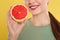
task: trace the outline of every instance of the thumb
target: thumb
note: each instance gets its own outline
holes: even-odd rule
[[[23,27],[27,22],[27,19],[25,19],[20,25],[19,27]]]
[[[23,28],[26,23],[27,23],[27,19],[26,19],[20,24],[18,24],[18,30]]]
[[[24,26],[27,22],[27,18],[26,21],[25,19],[21,25],[20,23],[17,29],[16,33],[20,33]]]

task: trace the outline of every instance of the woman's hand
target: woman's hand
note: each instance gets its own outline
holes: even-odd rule
[[[11,18],[11,16],[10,16],[10,9],[7,15],[7,25],[8,25],[8,30],[9,30],[10,40],[17,40],[18,37],[19,35],[20,34],[22,29],[26,23],[27,20],[24,20],[23,23],[19,24]],[[11,8],[10,8],[11,9]]]

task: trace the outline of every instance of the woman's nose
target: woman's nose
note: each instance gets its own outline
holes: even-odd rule
[[[35,0],[29,0],[29,5],[33,4],[34,2],[35,4]]]

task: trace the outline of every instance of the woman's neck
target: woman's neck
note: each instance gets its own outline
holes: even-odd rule
[[[41,13],[37,15],[33,15],[33,16],[30,21],[33,25],[38,26],[44,26],[48,24],[50,24],[50,20],[48,12],[43,12],[45,13]]]

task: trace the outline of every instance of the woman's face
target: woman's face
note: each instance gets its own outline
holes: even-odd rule
[[[39,14],[40,13],[46,11],[48,2],[50,0],[25,0],[25,4],[33,15]]]

